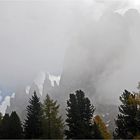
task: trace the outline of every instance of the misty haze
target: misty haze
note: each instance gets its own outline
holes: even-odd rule
[[[140,58],[140,0],[0,0],[0,113],[0,138],[21,138],[36,139],[40,138],[53,139],[80,139],[140,139],[140,66],[139,62]],[[40,114],[42,111],[42,117]]]

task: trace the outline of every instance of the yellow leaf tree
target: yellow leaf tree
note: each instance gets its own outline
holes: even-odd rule
[[[100,134],[103,139],[111,139],[112,137],[106,126],[106,125],[103,121],[99,115],[98,115],[94,117],[94,122],[96,125]]]

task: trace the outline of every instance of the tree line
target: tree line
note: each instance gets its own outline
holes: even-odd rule
[[[49,95],[47,95],[43,103],[41,103],[39,98],[35,91],[29,101],[29,104],[26,109],[27,113],[25,121],[21,122],[19,117],[14,110],[11,114],[5,114],[3,117],[0,113],[0,138],[3,139],[65,139],[114,139],[140,139],[140,93],[132,93],[126,90],[123,93],[120,97],[121,104],[119,107],[119,113],[115,121],[116,127],[113,134],[110,133],[102,119],[99,115],[94,116],[95,108],[91,103],[90,98],[86,97],[84,92],[81,90],[77,90],[76,92],[69,95],[69,99],[67,100],[66,115],[67,116],[64,122],[62,118],[59,111],[60,107],[56,100],[51,99]]]

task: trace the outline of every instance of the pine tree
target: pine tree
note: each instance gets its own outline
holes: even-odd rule
[[[27,117],[24,124],[25,138],[32,139],[36,139],[41,138],[42,134],[42,106],[40,101],[36,94],[36,92],[34,92],[34,94],[30,100],[29,101],[30,104],[27,107]]]
[[[0,113],[0,140],[2,137],[2,120],[3,118],[2,113]]]
[[[116,128],[114,133],[114,137],[117,138],[126,139],[130,139],[134,138],[135,135],[136,137],[138,127],[137,126],[137,117],[136,119],[138,111],[137,103],[135,101],[135,94],[133,94],[129,92],[126,89],[125,91],[120,98],[121,103],[122,101],[122,106],[121,104],[119,108],[120,114],[118,116],[116,121],[115,122],[117,127]]]
[[[23,130],[20,119],[15,111],[13,112],[12,112],[10,117],[9,120],[9,131],[10,129],[9,134],[10,139],[19,139],[23,138]]]
[[[3,117],[2,113],[0,113],[0,125],[1,125]]]
[[[10,119],[9,114],[5,114],[2,120],[1,125],[1,138],[4,139],[10,139],[10,128],[9,130],[10,126],[10,122],[9,124]]]
[[[63,137],[63,129],[64,125],[62,119],[61,115],[60,117],[59,114],[59,105],[57,105],[57,101],[53,101],[49,96],[50,95],[47,95],[45,100],[44,103],[43,108],[43,112],[44,116],[43,114],[44,119],[43,124],[43,138],[48,139],[62,139]]]
[[[136,130],[136,131],[137,132],[133,133],[137,135],[134,135],[134,139],[138,139],[140,136],[140,91],[137,93],[133,93],[135,94],[135,98],[130,97],[129,100],[130,103],[136,106],[137,106],[137,110],[135,118]]]
[[[79,90],[75,92],[77,93],[75,94],[70,94],[70,98],[67,102],[67,117],[66,122],[68,126],[69,129],[65,131],[65,133],[68,139],[89,139],[94,138],[93,126],[91,120],[93,116],[94,110],[95,110],[93,106],[92,104],[91,106],[90,100],[86,97],[84,92],[80,90]]]

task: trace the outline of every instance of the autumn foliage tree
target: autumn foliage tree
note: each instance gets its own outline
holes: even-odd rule
[[[43,105],[43,138],[48,139],[62,139],[63,137],[64,124],[62,118],[59,113],[59,104],[58,106],[57,101],[52,100],[49,95],[47,95]]]
[[[99,115],[95,116],[93,120],[95,125],[94,129],[95,127],[95,133],[96,139],[111,139],[112,138],[111,134],[107,128],[105,123],[103,121]]]

